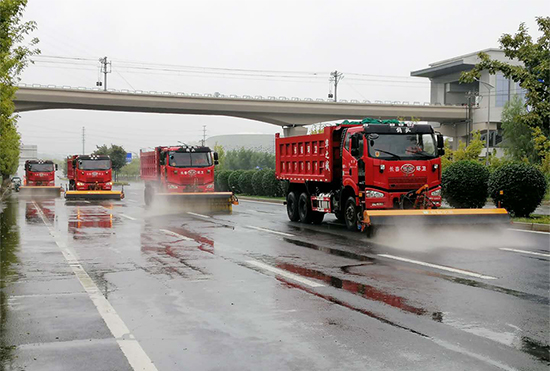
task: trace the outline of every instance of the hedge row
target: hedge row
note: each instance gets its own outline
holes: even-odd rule
[[[225,170],[215,174],[215,186],[217,191],[232,191],[238,194],[254,195],[259,196],[282,197],[284,194],[285,186],[284,182],[281,182],[276,178],[274,170]]]
[[[442,174],[442,195],[452,207],[461,208],[479,208],[484,206],[489,195],[497,206],[505,207],[513,216],[522,217],[527,217],[540,205],[544,197],[548,183],[543,173],[533,165],[522,163],[509,163],[501,166],[491,173],[479,162],[468,160],[455,162],[447,167]]]

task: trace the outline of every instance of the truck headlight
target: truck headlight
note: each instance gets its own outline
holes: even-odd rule
[[[436,190],[432,192],[431,191],[431,196],[437,197],[441,196],[441,188],[440,188]]]
[[[81,182],[77,182],[77,186],[84,186],[85,184]]]
[[[213,189],[214,188],[214,184],[209,184],[205,187],[208,189]]]
[[[168,184],[167,188],[172,189],[176,189],[179,187],[176,185]]]
[[[112,186],[112,182],[107,182],[106,185],[111,186]]]
[[[381,192],[369,190],[367,190],[366,193],[366,197],[369,198],[383,198],[384,196],[385,195]]]

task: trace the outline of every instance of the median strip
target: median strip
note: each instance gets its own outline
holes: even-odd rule
[[[550,254],[540,253],[522,250],[507,248],[499,248],[499,250],[500,250],[519,253],[524,254],[528,254],[532,255],[545,257],[550,258]]]

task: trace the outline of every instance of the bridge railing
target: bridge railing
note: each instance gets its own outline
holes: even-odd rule
[[[115,89],[109,88],[106,92],[142,95],[172,96],[177,97],[192,97],[215,98],[230,99],[253,100],[266,100],[283,101],[306,102],[315,102],[334,103],[332,99],[315,98],[315,99],[307,97],[306,98],[278,96],[280,97],[270,96],[265,97],[258,95],[253,96],[247,95],[240,96],[232,94],[228,95],[217,93],[206,93],[202,94],[196,93],[174,92],[165,91],[161,92],[157,91],[133,90],[125,89]],[[64,86],[35,84],[19,83],[16,85],[20,87],[50,89],[72,90],[79,91],[91,91],[100,92],[104,90],[97,87],[73,87],[65,85]],[[368,100],[364,100],[360,101],[356,99],[347,100],[341,99],[336,103],[357,104],[375,104],[398,105],[411,105],[408,101],[387,101],[376,100],[372,101]],[[462,106],[460,105],[448,105],[437,102],[433,104],[426,102],[413,101],[412,105],[439,106]]]

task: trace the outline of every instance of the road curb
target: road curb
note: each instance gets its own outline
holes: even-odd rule
[[[256,198],[243,196],[238,196],[239,201],[240,200],[244,200],[261,202],[279,204],[283,205],[285,201],[281,200],[273,200]]]
[[[528,230],[544,232],[550,232],[550,225],[546,224],[530,223],[514,222],[511,224],[511,228],[523,230]]]

